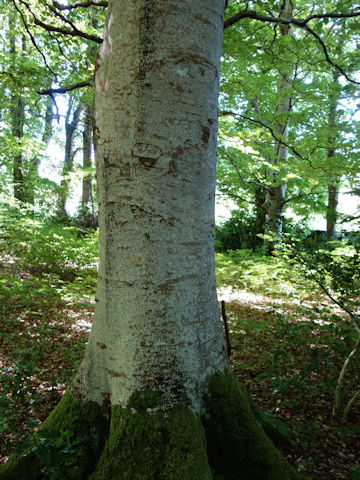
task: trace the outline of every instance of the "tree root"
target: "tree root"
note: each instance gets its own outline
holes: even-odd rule
[[[49,478],[54,470],[60,474],[59,478],[86,480],[287,480],[299,480],[303,478],[282,456],[265,433],[266,424],[261,413],[247,393],[232,374],[227,372],[215,375],[210,385],[203,417],[193,413],[186,405],[178,405],[166,413],[161,410],[161,399],[158,394],[147,392],[135,393],[126,408],[116,406],[112,408],[110,422],[103,415],[99,406],[92,403],[83,404],[66,394],[59,404],[33,437],[31,444],[20,454],[13,455],[7,463],[0,468],[0,480],[41,480]],[[43,440],[49,432],[72,432],[63,438],[69,439],[66,449],[59,441],[56,449],[53,441],[46,444]],[[62,462],[59,451],[70,453]],[[70,444],[75,441],[75,447]]]

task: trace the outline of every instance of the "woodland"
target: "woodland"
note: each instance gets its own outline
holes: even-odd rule
[[[89,339],[95,308],[101,313],[98,274],[100,234],[100,265],[115,263],[111,243],[120,251],[122,238],[109,228],[109,215],[99,213],[101,204],[112,204],[111,193],[115,180],[103,172],[112,166],[102,149],[105,112],[116,100],[103,105],[96,86],[99,64],[98,50],[110,27],[108,7],[117,11],[117,0],[5,0],[0,3],[1,38],[0,59],[0,427],[0,479],[44,479],[55,480],[89,478],[165,480],[188,479],[239,480],[243,478],[284,480],[292,478],[360,480],[360,131],[360,4],[351,0],[275,0],[253,1],[229,0],[225,5],[217,114],[218,126],[212,121],[197,134],[201,143],[217,150],[216,195],[200,194],[196,222],[209,211],[200,203],[205,196],[218,206],[228,204],[229,216],[209,226],[211,247],[203,253],[211,267],[214,248],[218,309],[214,313],[232,373],[245,388],[261,415],[257,421],[293,469],[280,474],[243,474],[238,467],[221,467],[214,455],[205,425],[209,463],[203,477],[195,473],[174,473],[156,466],[151,474],[138,470],[116,474],[106,465],[102,477],[98,467],[83,464],[88,452],[88,432],[71,430],[66,423],[57,428],[42,425],[70,387],[91,343]],[[154,8],[168,4],[181,15],[173,0],[132,1],[145,12],[140,18],[140,44],[149,32]],[[36,465],[36,474],[20,475],[4,470],[13,459],[22,457]],[[155,154],[144,152],[148,146],[140,139],[132,150],[147,173],[153,169]],[[174,234],[171,246],[166,234],[156,240],[160,254],[169,265],[178,240]],[[196,274],[190,250],[179,248],[185,273]],[[197,65],[200,79],[209,73],[196,55],[187,54],[186,62]],[[124,229],[132,215],[136,224],[140,209],[134,200],[129,217],[114,221]],[[141,88],[148,88],[145,80],[151,60],[144,60],[138,71]],[[93,425],[90,439],[101,453],[104,441]],[[124,270],[138,267],[135,255],[118,265]],[[168,77],[172,90],[186,96],[183,85]],[[197,105],[191,106],[180,122],[191,123]],[[124,22],[132,18],[128,0],[124,0]],[[134,299],[126,296],[125,311],[132,315]],[[139,317],[138,337],[147,336],[146,326]],[[207,26],[207,12],[190,14]],[[206,184],[207,167],[193,169]],[[180,168],[170,161],[168,175],[176,177]],[[158,419],[164,443],[170,435]],[[130,175],[124,167],[116,188]],[[191,235],[178,243],[192,249]],[[177,161],[183,153],[179,146],[171,158]],[[339,199],[354,208],[341,211]],[[148,195],[156,197],[159,188],[156,183]],[[134,450],[144,454],[137,437]],[[125,57],[118,71],[129,68]],[[109,412],[117,402],[107,398]],[[99,102],[94,115],[94,89]],[[325,227],[318,228],[314,219],[321,219]],[[155,50],[150,40],[146,55]],[[137,243],[135,230],[128,242]],[[186,305],[192,315],[198,307]],[[96,343],[106,350],[106,340]]]

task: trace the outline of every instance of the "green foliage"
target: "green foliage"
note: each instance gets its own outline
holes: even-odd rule
[[[88,455],[88,450],[89,436],[95,442],[100,440],[94,426],[88,433],[82,435],[78,435],[72,431],[63,429],[57,430],[42,429],[38,436],[30,435],[23,438],[21,442],[17,445],[16,454],[26,456],[36,454],[38,457],[42,466],[40,471],[50,480],[61,480],[65,478],[71,480],[78,479],[82,472],[81,464],[83,458]]]
[[[215,230],[215,247],[216,251],[221,252],[232,250],[253,248],[255,245],[254,233],[255,219],[245,211],[239,209],[232,212],[232,216],[227,220],[219,225],[216,225]]]
[[[97,233],[72,226],[65,226],[55,222],[50,218],[44,220],[40,215],[35,213],[32,207],[27,208],[16,203],[3,200],[0,204],[0,249],[15,257],[15,261],[20,262],[25,266],[31,267],[31,271],[46,274],[50,274],[52,279],[76,281],[80,283],[88,282],[93,283],[93,275],[97,265],[98,247]]]
[[[360,480],[360,468],[352,468],[351,470],[353,474],[353,477],[352,475],[351,480]]]
[[[37,396],[34,390],[33,379],[39,371],[36,366],[40,348],[38,345],[33,348],[24,348],[17,354],[15,360],[10,364],[0,364],[0,435],[6,439],[6,449],[10,449],[10,444],[9,439],[10,435],[14,435],[18,428],[19,410],[20,407],[26,405],[30,408],[37,400]],[[3,340],[13,344],[15,339],[10,336]]]
[[[97,235],[71,226],[65,227],[56,223],[50,218],[43,218],[30,207],[21,206],[16,203],[2,199],[0,206],[0,311],[2,356],[0,366],[0,437],[2,441],[2,455],[13,448],[13,441],[21,432],[20,426],[26,415],[30,418],[43,418],[44,400],[46,395],[48,408],[59,399],[59,393],[72,375],[83,355],[85,336],[80,334],[75,343],[70,333],[73,326],[66,310],[73,307],[75,316],[84,309],[92,309],[96,283]],[[62,358],[60,370],[53,369],[50,360],[55,343]]]
[[[298,239],[290,236],[285,236],[278,246],[278,254],[291,264],[298,266],[303,275],[308,279],[316,283],[327,296],[344,311],[348,314],[353,322],[360,328],[360,318],[357,312],[358,306],[358,300],[360,296],[360,279],[358,269],[360,262],[360,243],[349,244],[345,240],[328,242],[324,243],[317,249],[313,248],[313,242],[308,243],[307,241],[302,242]]]
[[[285,262],[278,258],[257,253],[247,250],[237,250],[224,253],[217,253],[215,257],[216,267],[217,282],[219,286],[230,286],[236,289],[241,289],[251,293],[264,292],[275,297],[285,295],[294,298],[303,298],[309,295],[312,290],[307,288],[308,283],[303,278],[298,270],[291,267]]]
[[[21,480],[40,480],[44,478],[51,480],[59,480],[63,478],[76,479],[86,479],[94,467],[102,449],[108,433],[108,422],[102,414],[101,409],[97,404],[90,402],[79,402],[66,393],[58,404],[38,430],[25,438],[20,445],[18,450],[0,470],[0,480],[11,480],[15,478]]]
[[[308,217],[311,212],[325,215],[327,185],[339,181],[341,185],[355,177],[359,167],[359,121],[353,114],[358,95],[355,85],[338,79],[338,72],[326,60],[317,40],[303,29],[295,27],[288,35],[281,34],[281,27],[261,22],[253,22],[245,19],[225,30],[222,63],[222,77],[219,126],[220,134],[220,149],[218,171],[218,190],[228,196],[242,208],[253,209],[255,203],[265,207],[270,215],[274,213],[263,200],[258,202],[255,189],[261,187],[269,192],[268,201],[274,196],[275,189],[281,185],[286,187],[285,208],[291,207],[298,215]],[[339,22],[320,18],[312,23],[312,27],[323,40],[333,61],[344,67],[349,77],[355,78],[358,70],[359,38],[355,26],[359,27],[359,19]],[[326,11],[343,11],[351,8],[350,3],[320,2],[313,6],[302,0],[293,3],[293,18],[303,18],[311,14],[322,14]],[[281,5],[268,0],[253,4],[256,13],[277,16]],[[280,127],[289,119],[289,132],[283,138],[288,157],[279,155],[276,145],[285,130]],[[229,2],[226,13],[230,18],[244,8],[240,1]],[[291,97],[291,109],[279,111],[280,100]]]

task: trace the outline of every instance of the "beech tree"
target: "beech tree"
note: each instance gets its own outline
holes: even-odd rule
[[[336,200],[339,187],[343,190],[358,161],[358,144],[354,132],[357,127],[355,100],[358,94],[356,78],[358,42],[358,12],[355,4],[341,5],[337,2],[318,2],[314,4],[300,0],[293,2],[269,2],[249,2],[246,9],[238,11],[240,2],[230,2],[226,13],[231,15],[225,22],[220,113],[220,137],[223,141],[220,150],[218,174],[218,190],[235,201],[239,208],[246,209],[260,227],[265,212],[267,219],[263,224],[261,233],[280,234],[283,211],[290,206],[295,213],[308,219],[311,213],[321,213],[328,218],[329,230],[336,219]],[[330,104],[335,102],[335,110],[330,114]],[[256,193],[266,192],[266,201]],[[326,197],[328,197],[328,207],[326,213]]]
[[[229,372],[219,316],[215,285],[213,245],[218,82],[225,0],[151,0],[109,0],[104,37],[98,57],[95,79],[95,126],[97,171],[99,194],[100,255],[96,313],[84,360],[71,386],[59,404],[33,437],[33,444],[24,452],[13,456],[0,470],[0,479],[43,479],[43,468],[39,454],[42,435],[55,430],[67,430],[84,443],[84,454],[77,465],[76,478],[103,479],[245,479],[296,479],[301,477],[279,453],[264,432],[262,417],[248,395]]]

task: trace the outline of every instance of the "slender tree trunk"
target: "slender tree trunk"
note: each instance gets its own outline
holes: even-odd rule
[[[256,205],[255,210],[255,225],[254,230],[253,249],[261,245],[262,241],[258,236],[260,234],[264,234],[265,230],[266,213],[264,205],[266,198],[266,191],[263,187],[258,187],[255,191],[255,201]]]
[[[333,184],[328,186],[328,200],[326,214],[326,236],[328,241],[333,240],[336,236],[337,211],[338,202],[339,186],[339,180],[335,180]]]
[[[11,95],[11,134],[16,139],[17,145],[14,152],[13,163],[13,184],[14,198],[22,202],[25,202],[25,183],[23,167],[22,140],[24,134],[25,114],[25,107],[24,100],[20,92],[16,92]],[[14,59],[16,55],[16,40],[14,34],[10,39],[10,52]],[[25,50],[25,39],[22,37],[22,49]]]
[[[24,183],[23,158],[21,148],[21,140],[23,136],[24,130],[25,109],[24,102],[20,94],[16,94],[11,97],[12,106],[11,110],[12,120],[11,132],[13,136],[17,141],[18,146],[13,158],[13,174],[14,194],[14,198],[22,202],[25,201],[25,187]]]
[[[53,105],[53,101],[51,97],[47,95],[46,102],[45,111],[44,124],[44,128],[42,137],[42,141],[44,144],[47,149],[53,133],[53,122],[54,118]]]
[[[53,102],[50,96],[46,98],[45,110],[44,123],[44,127],[42,137],[42,141],[44,145],[44,151],[48,147],[50,140],[52,136],[54,115],[53,110]],[[40,156],[36,155],[32,161],[30,166],[30,170],[28,175],[27,190],[27,195],[26,195],[28,203],[35,205],[35,191],[36,181],[38,177],[38,172],[41,160]]]
[[[288,159],[288,148],[284,143],[286,144],[288,139],[288,133],[291,104],[291,94],[288,93],[291,86],[289,80],[293,74],[296,65],[290,62],[285,71],[281,73],[277,92],[278,100],[275,110],[275,123],[274,134],[280,141],[275,143],[274,158],[273,163],[275,168],[269,171],[268,176],[268,186],[265,207],[267,211],[266,215],[265,234],[273,236],[280,237],[282,232],[283,212],[285,203],[287,186],[283,179],[286,172]],[[292,17],[294,2],[293,0],[284,0],[280,16],[285,18]],[[292,35],[293,31],[291,25],[281,25],[280,30],[282,35]],[[272,247],[272,242],[265,239],[265,243],[271,251]]]
[[[65,123],[65,152],[64,163],[61,182],[59,190],[58,203],[58,215],[63,218],[67,218],[66,203],[68,196],[70,184],[69,175],[73,168],[73,164],[75,153],[76,153],[73,148],[74,144],[74,137],[80,120],[80,116],[84,106],[80,105],[74,109],[71,122],[70,119],[72,108],[72,103],[70,102],[67,113]]]
[[[93,109],[91,105],[86,105],[84,119],[83,142],[83,171],[82,186],[81,209],[82,224],[83,223],[85,227],[95,226],[97,222],[96,222],[92,198],[92,175],[89,171],[92,165],[93,130]]]
[[[328,184],[328,200],[326,214],[326,232],[327,240],[329,241],[334,239],[336,235],[337,212],[339,188],[340,178],[334,178],[332,182]],[[330,146],[327,152],[328,165],[330,166],[334,165],[336,150],[333,146],[336,140],[336,125],[338,94],[333,93],[330,98],[330,104],[328,121],[330,132],[328,141]],[[334,77],[334,85],[338,84],[339,75],[335,74]]]
[[[50,430],[70,430],[73,438],[81,437],[86,444],[76,466],[78,479],[105,480],[211,480],[217,476],[224,479],[283,480],[300,478],[273,446],[261,427],[261,416],[247,394],[229,373],[217,302],[214,267],[214,219],[219,67],[221,51],[224,0],[183,0],[180,6],[178,0],[110,0],[103,43],[98,57],[95,84],[95,119],[97,175],[99,184],[100,257],[96,311],[84,361],[69,391],[41,428],[36,438]],[[35,447],[24,456],[12,457],[0,471],[0,479],[40,479],[43,475]]]

